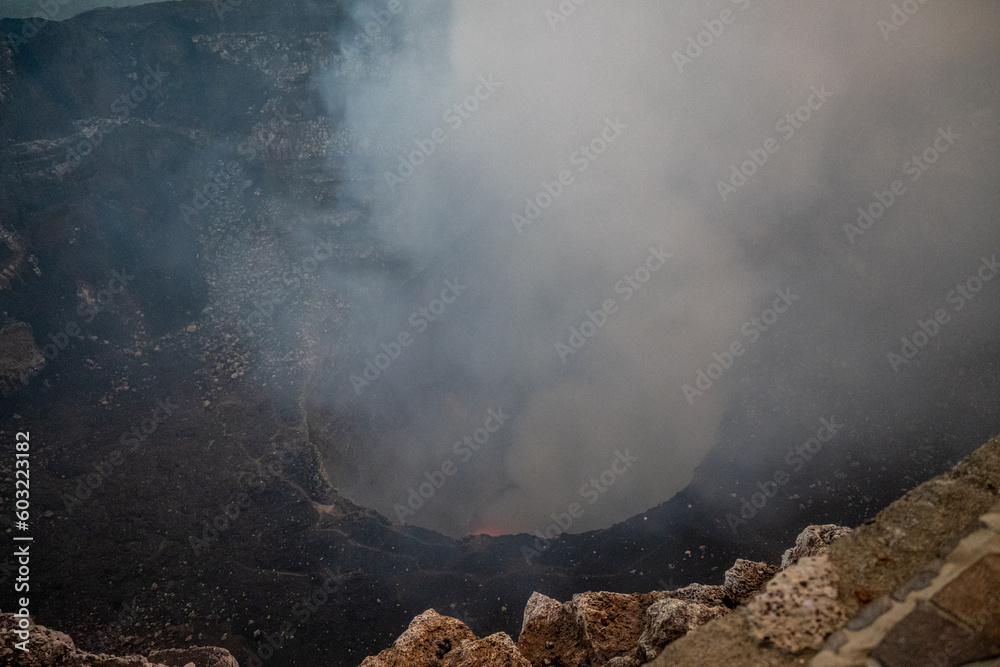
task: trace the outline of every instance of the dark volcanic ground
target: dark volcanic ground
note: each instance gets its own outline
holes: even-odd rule
[[[398,413],[316,412],[309,394],[356,364],[370,325],[351,316],[351,304],[369,295],[333,290],[324,279],[346,265],[391,275],[401,291],[421,292],[417,269],[384,251],[366,229],[365,211],[335,205],[341,176],[333,165],[348,138],[316,90],[316,78],[340,71],[331,34],[346,18],[338,2],[253,3],[218,17],[211,3],[185,2],[91,12],[62,23],[49,23],[28,40],[0,43],[0,266],[0,304],[6,325],[0,361],[32,359],[18,322],[29,324],[34,343],[56,353],[23,384],[16,374],[4,376],[0,442],[13,444],[15,431],[31,432],[33,526],[32,611],[39,623],[68,632],[86,649],[121,652],[195,644],[226,646],[244,663],[270,641],[278,647],[268,665],[353,665],[391,643],[413,616],[430,607],[465,620],[478,635],[503,630],[517,637],[524,603],[534,589],[562,600],[581,590],[651,590],[697,581],[716,584],[736,556],[774,560],[808,523],[859,523],[918,482],[932,477],[997,431],[1000,349],[984,364],[981,348],[953,354],[948,378],[916,366],[879,405],[857,403],[852,414],[827,415],[821,405],[845,401],[820,378],[808,394],[782,375],[794,326],[761,343],[748,360],[718,444],[686,490],[657,508],[606,530],[562,537],[530,564],[521,555],[534,536],[450,538],[392,521],[348,501],[333,488],[340,443],[358,443],[394,426]],[[825,415],[847,425],[782,491],[734,534],[725,518],[784,462],[760,455],[759,443],[804,442]],[[0,607],[12,609],[13,561],[6,546]],[[937,406],[913,405],[907,392],[941,385]],[[997,314],[986,306],[967,316],[989,326]],[[1,32],[21,34],[23,22],[4,20]],[[12,456],[3,455],[5,490],[10,488]],[[9,527],[12,493],[4,493],[3,523]],[[132,107],[115,100],[125,93],[144,98]],[[307,262],[322,241],[328,260]],[[772,429],[775,422],[795,425],[794,436]]]

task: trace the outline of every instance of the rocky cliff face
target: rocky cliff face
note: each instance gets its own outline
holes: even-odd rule
[[[414,618],[407,630],[387,649],[366,659],[360,667],[475,667],[530,666],[579,667],[585,665],[609,667],[637,667],[655,658],[666,646],[709,622],[727,615],[739,605],[750,600],[768,586],[767,591],[752,602],[754,617],[767,632],[790,642],[821,642],[844,619],[814,605],[803,605],[799,601],[817,602],[830,584],[821,577],[809,580],[826,562],[819,558],[835,540],[851,531],[835,525],[810,526],[798,536],[795,546],[784,553],[782,567],[739,559],[726,571],[723,585],[692,584],[675,590],[632,594],[589,592],[577,594],[564,604],[535,591],[524,608],[522,626],[516,644],[503,632],[480,640],[459,620],[440,615],[433,608]],[[778,571],[792,582],[769,583]],[[796,644],[789,647],[792,652],[802,649]]]

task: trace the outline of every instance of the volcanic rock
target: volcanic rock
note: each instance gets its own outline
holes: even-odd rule
[[[27,382],[27,377],[34,371],[44,365],[45,359],[41,351],[35,343],[30,325],[20,322],[12,321],[0,328],[0,395],[7,396],[11,394]]]
[[[524,620],[517,644],[522,654],[534,664],[541,664],[557,666],[578,664],[589,657],[590,652],[584,645],[583,634],[574,609],[570,603],[564,604],[535,591],[529,599],[524,610]]]
[[[830,524],[812,525],[806,528],[797,536],[795,545],[783,553],[781,567],[785,568],[795,564],[803,557],[819,555],[826,551],[827,547],[839,538],[850,533],[851,529],[846,527]]]
[[[838,599],[837,575],[826,556],[804,557],[799,563],[782,571],[766,586],[765,590],[746,606],[757,640],[769,641],[780,648],[790,652],[797,652],[808,648],[819,649],[826,637],[848,619],[846,611]]]
[[[729,609],[724,606],[711,606],[695,602],[688,602],[677,599],[662,599],[646,608],[644,629],[638,641],[639,652],[644,660],[652,660],[668,644],[700,626],[729,613]]]
[[[733,566],[725,574],[725,582],[723,587],[732,599],[738,603],[743,603],[761,590],[780,568],[761,562],[750,561],[743,559],[737,559]]]
[[[37,625],[31,625],[28,652],[15,648],[20,639],[15,633],[19,621],[11,614],[0,614],[0,664],[10,667],[185,667],[192,665],[199,667],[240,667],[234,657],[225,649],[214,647],[193,647],[185,649],[171,649],[152,652],[148,657],[133,655],[121,657],[86,652],[77,648],[72,638],[61,632]]]
[[[537,592],[528,600],[518,646],[522,654],[534,664],[573,666],[583,664],[606,664],[612,667],[633,665],[652,658],[667,644],[697,627],[729,612],[731,601],[723,587],[693,584],[681,589],[640,594],[627,594],[607,592],[590,592],[574,595],[571,601],[562,604]]]
[[[708,606],[731,606],[726,589],[722,586],[714,585],[706,585],[695,583],[681,588],[666,592],[663,595],[670,598],[702,604]]]
[[[521,655],[513,641],[506,633],[500,632],[484,638],[465,642],[446,655],[441,662],[441,667],[532,667],[530,662]]]
[[[456,619],[441,615],[433,609],[429,609],[413,619],[404,633],[399,636],[390,648],[383,651],[376,656],[368,657],[361,663],[361,667],[440,667],[444,658],[464,643],[478,641],[473,632],[463,623]],[[448,662],[449,666],[463,664]]]

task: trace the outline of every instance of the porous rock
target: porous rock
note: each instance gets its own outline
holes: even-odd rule
[[[829,545],[839,538],[851,532],[851,528],[830,524],[812,525],[805,528],[797,537],[793,547],[785,551],[782,557],[781,567],[785,568],[795,564],[802,558],[810,556],[818,556],[825,552]]]
[[[198,667],[238,667],[238,663],[232,655],[224,649],[215,647],[194,647],[183,649],[162,650],[151,653],[149,658],[138,655],[131,655],[121,657],[103,654],[93,654],[79,649],[71,637],[61,632],[34,624],[30,625],[30,636],[27,653],[15,647],[21,639],[14,633],[18,622],[12,614],[0,614],[0,665],[12,667],[184,667],[193,663]]]
[[[767,641],[786,651],[794,653],[809,648],[820,649],[825,638],[840,626],[847,618],[846,611],[837,598],[837,574],[826,556],[802,558],[798,563],[778,573],[766,586],[764,592],[755,597],[746,607],[752,628],[758,640]]]
[[[185,667],[192,664],[198,667],[239,667],[239,663],[227,650],[216,647],[193,647],[181,649],[168,649],[151,652],[148,657],[152,663],[161,663],[170,667]]]
[[[646,620],[643,631],[638,641],[639,657],[649,661],[655,658],[665,646],[698,627],[727,614],[730,610],[724,606],[711,606],[695,602],[689,602],[678,599],[664,599],[650,605],[645,612]]]
[[[572,602],[586,642],[589,646],[596,661],[605,661],[632,651],[637,644],[643,628],[644,613],[650,602],[644,600],[644,596],[605,592],[588,592],[573,596]]]
[[[741,604],[763,589],[767,582],[771,580],[780,568],[763,562],[759,562],[742,559],[737,559],[732,567],[725,572],[723,588],[735,602]]]
[[[518,648],[522,655],[534,665],[551,665],[555,667],[575,665],[580,664],[589,657],[590,649],[584,646],[582,629],[578,623],[572,603],[562,603],[535,591],[526,604],[522,627],[517,643]]]
[[[726,606],[728,602],[728,596],[727,592],[723,586],[698,584],[696,583],[674,590],[665,592],[663,596],[667,597],[702,604],[708,606]]]
[[[512,640],[506,633],[500,632],[484,638],[464,642],[455,649],[446,654],[441,662],[441,667],[532,667],[531,663],[523,657]]]
[[[438,614],[435,610],[429,609],[413,619],[406,630],[398,637],[390,648],[384,650],[375,656],[369,656],[361,663],[361,667],[440,667],[445,656],[465,642],[473,641],[477,639],[473,632],[463,623],[457,619]]]

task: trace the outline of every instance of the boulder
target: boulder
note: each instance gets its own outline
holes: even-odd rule
[[[457,648],[446,654],[441,663],[441,667],[532,667],[531,663],[522,655],[510,637],[505,633],[500,632],[481,639],[467,641],[461,644]]]
[[[648,596],[632,595],[607,592],[589,592],[573,595],[572,604],[575,610],[577,619],[583,632],[584,640],[596,662],[603,662],[630,652],[636,647],[643,628],[644,613],[650,602]]]
[[[120,657],[103,654],[93,654],[79,649],[68,635],[39,625],[31,626],[27,653],[15,647],[20,640],[14,633],[18,620],[11,614],[0,614],[0,665],[12,667],[188,667],[192,665],[199,667],[239,667],[236,659],[225,649],[214,647],[195,647],[155,651],[147,657],[134,655]]]
[[[829,545],[837,539],[851,532],[851,528],[830,524],[812,525],[804,529],[797,537],[793,547],[785,551],[782,558],[781,567],[785,568],[795,564],[802,558],[810,556],[818,556],[825,552]]]
[[[521,632],[516,644],[522,655],[534,665],[550,665],[554,667],[577,665],[588,659],[591,654],[590,648],[585,645],[583,632],[578,620],[572,603],[562,603],[535,591],[526,604]]]
[[[368,657],[361,663],[361,667],[440,667],[444,658],[463,643],[476,640],[474,633],[462,622],[456,619],[438,614],[435,610],[429,609],[413,619],[406,630],[398,637],[390,648],[384,650],[377,655]]]
[[[182,649],[169,649],[150,652],[148,657],[151,662],[165,665],[169,667],[186,667],[193,664],[197,667],[239,667],[238,661],[226,650],[218,647],[193,647]]]
[[[768,563],[737,559],[732,567],[725,572],[723,588],[736,603],[741,604],[763,589],[767,583],[781,569]]]
[[[802,558],[798,563],[778,573],[766,586],[764,592],[755,597],[746,607],[755,636],[762,642],[769,642],[786,651],[794,653],[809,648],[818,650],[822,646],[824,639],[846,621],[848,614],[838,599],[837,583],[838,576],[826,556]]]
[[[708,606],[730,606],[731,602],[728,597],[728,593],[723,586],[698,584],[696,583],[677,589],[665,592],[663,595],[670,598],[682,600],[689,602],[694,602]]]
[[[638,641],[639,657],[645,661],[652,660],[670,643],[699,627],[730,612],[726,606],[711,606],[699,603],[667,598],[654,603],[646,609],[644,629]]]

